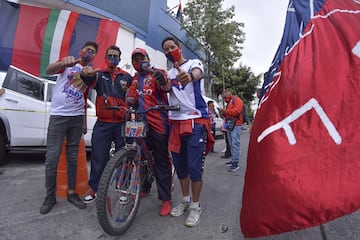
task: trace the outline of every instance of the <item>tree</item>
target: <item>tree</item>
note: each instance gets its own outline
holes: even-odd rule
[[[198,41],[198,46],[193,46],[198,49],[202,48],[206,54],[205,64],[206,70],[205,78],[211,81],[204,81],[208,83],[212,81],[210,76],[215,76],[220,79],[223,78],[224,73],[223,66],[233,65],[241,56],[242,45],[245,39],[245,34],[243,31],[244,24],[232,20],[235,15],[235,10],[234,6],[224,10],[222,7],[223,0],[192,0],[187,3],[184,9],[182,28],[186,30],[187,34],[187,37],[195,39]],[[212,84],[204,86],[208,93]]]
[[[226,72],[223,79],[215,78],[214,91],[218,95],[222,92],[223,88],[231,91],[235,95],[241,97],[245,104],[249,107],[251,103],[255,98],[255,94],[259,85],[261,75],[255,76],[250,67],[241,65],[236,68],[229,68]]]

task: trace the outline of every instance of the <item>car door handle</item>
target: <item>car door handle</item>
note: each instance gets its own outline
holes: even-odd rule
[[[19,103],[17,102],[19,101],[11,99],[7,98],[6,99],[7,101],[15,103]]]

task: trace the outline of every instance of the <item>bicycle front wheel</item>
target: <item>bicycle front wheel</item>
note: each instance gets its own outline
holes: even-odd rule
[[[97,203],[96,201],[97,216],[100,224],[104,231],[110,235],[117,236],[123,234],[130,227],[134,220],[140,204],[141,199],[140,195],[141,185],[142,168],[140,164],[136,159],[136,150],[128,150],[123,148],[117,152],[111,157],[104,170],[100,181],[97,193]]]

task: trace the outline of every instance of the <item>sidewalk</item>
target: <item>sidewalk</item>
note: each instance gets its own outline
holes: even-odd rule
[[[23,159],[16,159],[4,167],[5,173],[0,176],[0,187],[1,191],[0,198],[1,205],[0,218],[0,238],[6,240],[16,240],[20,239],[35,240],[50,240],[74,239],[78,240],[117,239],[182,240],[240,240],[244,239],[240,230],[239,217],[246,161],[246,156],[249,137],[249,133],[246,129],[241,136],[241,153],[240,170],[233,173],[228,172],[224,164],[227,159],[220,158],[226,142],[222,139],[216,140],[215,147],[216,153],[210,153],[205,162],[204,183],[200,202],[204,210],[200,223],[197,227],[191,228],[184,226],[186,215],[178,217],[160,217],[158,213],[161,203],[157,198],[155,183],[152,189],[152,196],[143,199],[135,221],[126,234],[120,237],[112,237],[103,232],[98,222],[96,214],[96,204],[89,205],[86,210],[79,210],[63,199],[59,199],[56,205],[48,215],[39,215],[39,208],[45,195],[44,180],[44,165],[41,156],[31,160]],[[318,227],[274,236],[253,239],[260,240],[360,240],[360,214],[357,212],[353,214],[324,225],[326,236],[322,237]],[[173,205],[177,204],[181,199],[180,189],[177,178],[175,180],[175,190],[173,194]]]

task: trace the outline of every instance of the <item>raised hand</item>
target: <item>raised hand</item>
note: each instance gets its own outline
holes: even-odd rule
[[[177,80],[182,84],[184,85],[192,81],[190,74],[179,67],[179,63],[175,61],[174,66],[178,71],[178,74],[176,76]]]
[[[61,66],[62,68],[71,67],[75,65],[77,63],[81,61],[81,59],[76,59],[72,56],[66,56],[68,57],[64,57],[61,61]]]
[[[96,75],[101,69],[98,68],[94,69],[90,66],[85,66],[82,68],[81,75],[81,76],[88,77],[92,77]]]
[[[168,81],[162,72],[158,70],[155,70],[153,73],[153,77],[154,77],[156,82],[161,86],[162,86],[166,85]]]

